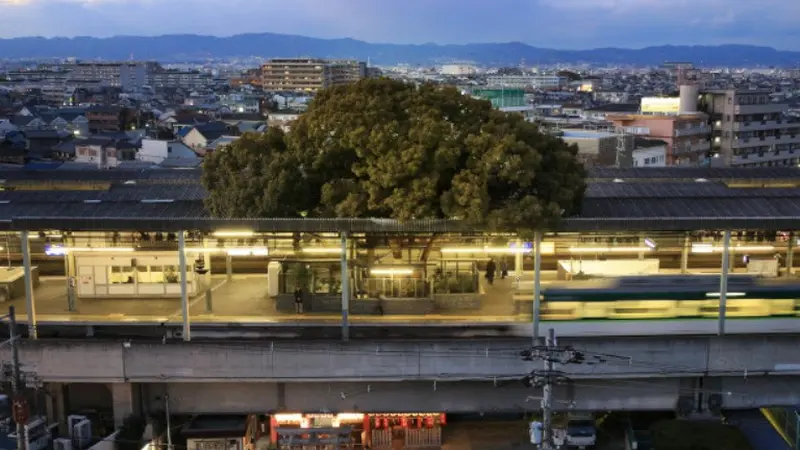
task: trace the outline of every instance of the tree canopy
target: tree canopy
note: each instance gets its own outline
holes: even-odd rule
[[[262,135],[248,135],[206,157],[203,181],[208,190],[207,207],[215,216],[245,218],[274,217],[376,217],[402,220],[440,218],[452,218],[489,229],[518,230],[551,226],[563,215],[577,212],[583,196],[585,171],[576,158],[577,148],[543,132],[519,115],[495,111],[489,102],[463,95],[454,88],[423,84],[419,86],[386,79],[371,79],[321,90],[287,134],[274,127]]]

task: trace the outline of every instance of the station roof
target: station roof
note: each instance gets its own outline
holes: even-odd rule
[[[43,229],[141,231],[213,230],[224,228],[244,228],[267,232],[303,231],[308,232],[469,232],[459,222],[431,220],[402,223],[384,219],[214,219],[202,205],[207,193],[200,182],[200,169],[178,170],[158,169],[93,171],[0,169],[0,228],[15,230],[39,230]],[[623,169],[598,168],[589,171],[588,185],[581,214],[564,220],[561,231],[681,231],[713,229],[793,230],[800,221],[800,168],[645,168]]]

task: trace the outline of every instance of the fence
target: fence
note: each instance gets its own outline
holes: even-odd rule
[[[362,281],[362,288],[368,297],[373,298],[425,298],[429,296],[429,286],[427,280],[412,278],[367,278]]]
[[[436,294],[457,294],[478,293],[479,273],[458,273],[456,274],[449,274],[440,278],[436,278],[433,283],[433,289]]]
[[[798,435],[798,429],[800,429],[800,415],[793,409],[775,407],[777,408],[762,408],[761,411],[764,416],[781,435],[794,450],[800,450],[800,435]]]

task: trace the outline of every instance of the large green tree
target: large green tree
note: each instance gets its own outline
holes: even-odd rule
[[[584,169],[576,159],[577,148],[556,137],[544,134],[521,116],[494,110],[489,102],[463,95],[454,88],[411,84],[385,79],[371,79],[322,90],[286,135],[274,129],[260,137],[249,135],[206,158],[204,180],[209,192],[207,204],[213,214],[224,217],[376,217],[400,219],[454,218],[484,228],[514,231],[553,226],[563,214],[578,212],[584,189]]]

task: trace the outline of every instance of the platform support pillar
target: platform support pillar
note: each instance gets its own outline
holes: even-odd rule
[[[523,275],[524,255],[523,248],[523,241],[518,239],[516,242],[516,248],[514,268],[515,270],[515,276],[521,279]]]
[[[21,231],[21,247],[23,260],[24,278],[24,286],[26,302],[26,315],[28,327],[28,337],[31,339],[38,339],[38,332],[33,285],[32,269],[29,240],[29,231]]]
[[[179,256],[180,286],[182,319],[183,323],[182,334],[183,340],[187,341],[191,340],[188,293],[187,282],[187,265],[186,258],[185,231],[178,231]]]
[[[688,274],[688,261],[691,248],[691,238],[690,233],[686,233],[683,244],[681,256],[681,274]]]
[[[346,232],[342,232],[341,235],[341,316],[341,325],[342,341],[349,341],[349,306],[350,296],[348,260],[348,241]]]
[[[532,332],[533,344],[537,345],[539,338],[540,317],[541,297],[541,260],[542,232],[537,230],[534,235],[533,251],[534,253],[534,272],[533,295],[533,303]]]
[[[724,235],[721,276],[720,278],[719,301],[719,335],[725,335],[725,325],[727,301],[728,279],[730,258],[731,230],[725,230]]]
[[[796,237],[794,231],[789,233],[788,245],[785,263],[786,264],[785,273],[785,277],[793,277],[793,270],[794,248],[796,244]]]

